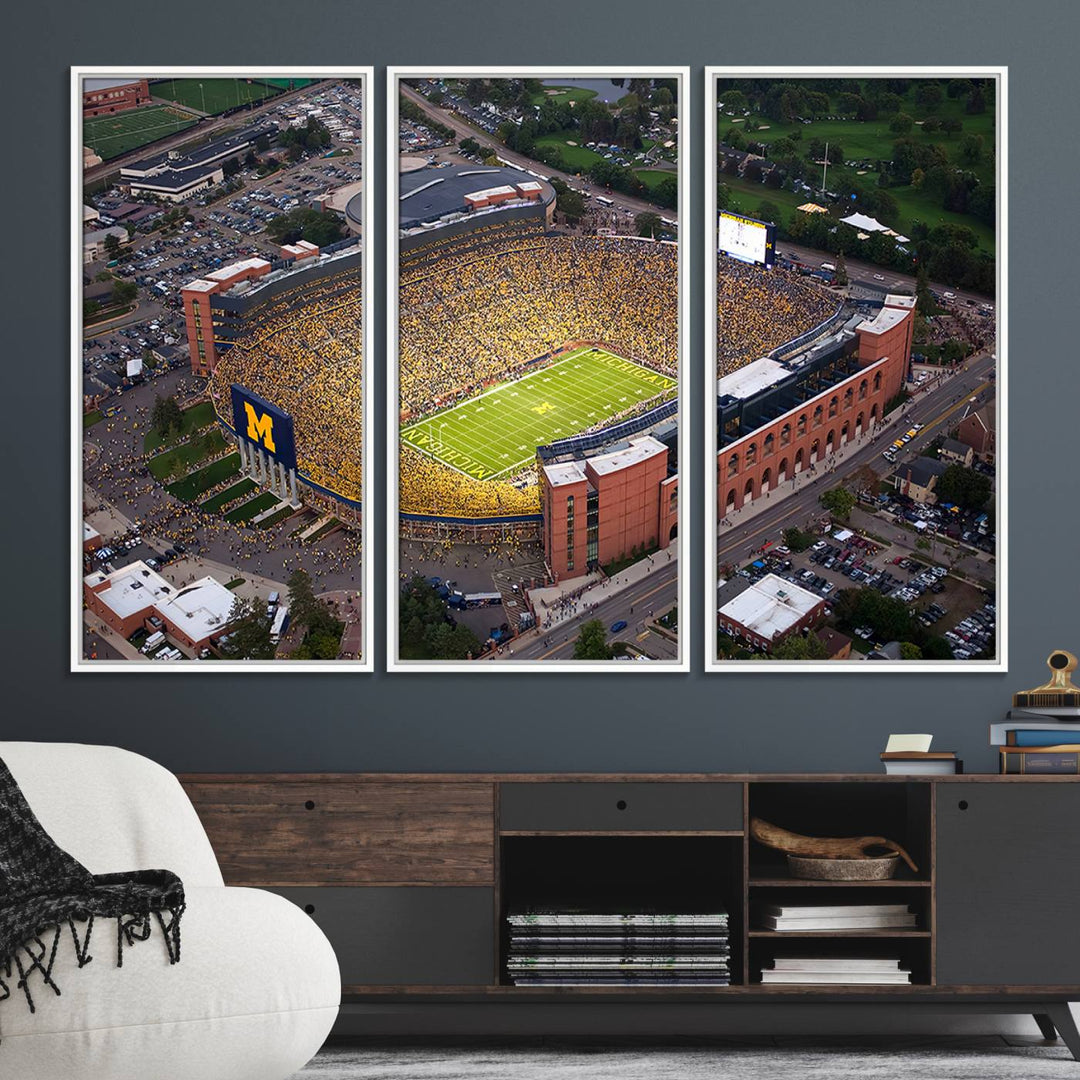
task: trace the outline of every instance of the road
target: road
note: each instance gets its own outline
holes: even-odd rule
[[[432,119],[451,128],[459,138],[482,136],[485,142],[494,144],[500,157],[520,168],[535,171],[542,171],[545,176],[555,177],[595,195],[601,195],[612,200],[615,205],[633,213],[655,213],[659,209],[656,204],[627,196],[619,192],[609,191],[601,186],[592,184],[576,175],[559,171],[511,150],[489,133],[468,123],[457,114],[435,107],[422,95],[403,82],[399,82],[399,89],[403,96],[414,102]],[[659,208],[665,217],[678,223],[678,213],[670,208]]]
[[[872,263],[845,256],[846,269],[851,285],[880,293],[902,289],[914,293],[916,276],[899,273]],[[819,251],[796,244],[790,241],[779,241],[783,255],[803,263],[812,268],[818,268],[822,262],[836,262],[836,255]],[[980,305],[995,298],[942,283],[930,282],[930,288],[939,293],[952,292],[961,303],[971,299]]]
[[[825,488],[835,485],[838,477],[836,472],[818,467],[818,478],[768,509],[734,525],[721,527],[718,534],[717,565],[742,561],[749,551],[760,546],[768,539],[776,540],[783,528],[795,525],[804,526],[806,522],[820,516],[819,496]],[[991,355],[983,355],[968,362],[957,374],[937,388],[921,392],[905,408],[904,416],[908,427],[917,421],[926,425],[908,446],[904,456],[915,456],[933,438],[947,431],[950,423],[973,395],[979,405],[993,396],[994,385],[987,376],[996,363]],[[891,424],[843,462],[840,475],[847,475],[868,464],[881,473],[881,452],[904,428]],[[902,457],[890,471],[902,462]]]
[[[283,103],[311,92],[312,87],[308,86],[281,94],[249,111],[238,112],[225,117],[203,121],[173,136],[162,139],[85,170],[82,177],[84,186],[118,173],[121,168],[151,155],[182,147],[196,140],[202,140],[224,129],[248,125],[257,118]],[[334,84],[337,80],[328,80],[321,89]]]
[[[627,628],[614,635],[608,630],[607,641],[622,640],[656,659],[672,660],[677,658],[677,645],[653,632],[646,633],[646,625],[650,620],[649,611],[659,615],[677,602],[679,565],[677,558],[660,565],[656,571],[627,589],[597,602],[595,607],[587,610],[543,636],[524,639],[523,643],[515,643],[513,655],[504,654],[504,659],[573,660],[574,643],[582,622],[599,618],[608,628],[618,621],[627,621]],[[587,592],[582,599],[587,600],[593,595]]]

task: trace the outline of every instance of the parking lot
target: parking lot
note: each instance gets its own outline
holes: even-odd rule
[[[956,577],[950,577],[946,568],[905,554],[896,554],[896,548],[846,530],[834,530],[836,535],[822,537],[804,552],[794,553],[786,545],[773,546],[740,568],[734,576],[750,584],[772,573],[831,602],[842,589],[867,588],[904,603],[929,633],[947,639],[956,659],[970,659],[989,645],[995,628],[995,608],[980,589]],[[854,647],[862,653],[883,645],[882,636],[873,625],[854,628]],[[722,605],[740,590],[724,583],[717,602]],[[827,619],[833,612],[826,608]]]
[[[276,216],[312,202],[316,197],[361,179],[362,100],[358,89],[344,82],[313,87],[310,93],[285,102],[265,114],[283,126],[303,122],[311,113],[331,131],[331,145],[318,156],[306,155],[294,164],[275,146],[265,153],[281,159],[281,168],[261,179],[254,168],[243,168],[238,175],[244,187],[226,199],[216,190],[181,205],[188,217],[169,236],[154,228],[168,209],[147,204],[153,215],[136,214],[139,225],[126,226],[131,238],[121,264],[107,267],[103,261],[84,266],[85,296],[108,292],[110,284],[96,278],[110,272],[139,286],[136,311],[86,332],[83,349],[84,392],[107,409],[111,398],[129,388],[136,381],[161,376],[170,370],[189,366],[179,289],[187,282],[227,264],[250,257],[280,258],[279,246],[264,235],[268,225]],[[116,187],[92,197],[104,225],[115,219],[111,215],[133,209],[131,198]],[[143,359],[147,351],[165,348],[166,362],[149,361],[141,375],[129,375],[129,362]]]

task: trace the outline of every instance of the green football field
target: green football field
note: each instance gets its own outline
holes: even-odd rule
[[[145,145],[157,139],[191,127],[197,122],[197,117],[176,107],[164,105],[156,105],[137,108],[115,114],[85,119],[83,123],[83,144],[90,147],[104,160],[110,160],[128,151]]]
[[[537,447],[578,434],[633,406],[677,387],[676,380],[603,350],[587,348],[571,353],[559,361],[513,381],[504,383],[447,411],[402,429],[402,441],[469,477],[485,481],[516,472],[534,459]]]
[[[273,86],[261,80],[250,80],[242,78],[200,78],[196,77],[156,81],[151,84],[151,95],[157,99],[171,101],[215,116],[227,109],[274,97],[282,92],[283,87]]]

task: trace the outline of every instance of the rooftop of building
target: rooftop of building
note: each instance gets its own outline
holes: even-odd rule
[[[607,475],[662,454],[667,455],[668,449],[663,443],[649,435],[631,438],[625,446],[586,458],[586,463],[598,475]]]
[[[759,581],[750,585],[720,609],[720,615],[735,622],[765,640],[771,641],[789,631],[803,618],[824,602],[819,596],[774,574],[768,574]]]
[[[921,487],[927,487],[932,480],[942,475],[950,466],[946,463],[934,458],[920,457],[913,461],[902,465],[896,471],[902,480],[911,482]]]
[[[83,78],[82,87],[84,93],[108,89],[135,85],[142,81],[140,77],[123,76],[125,77],[118,77]]]
[[[578,483],[588,480],[582,463],[578,461],[570,461],[545,465],[543,471],[550,487],[558,487]]]
[[[717,383],[717,393],[719,397],[732,397],[738,399],[746,399],[779,382],[792,374],[791,370],[776,360],[764,357],[750,363],[719,379]]]
[[[538,182],[528,173],[518,169],[504,166],[465,165],[442,168],[427,168],[399,175],[399,226],[403,229],[415,228],[454,214],[466,212],[466,196],[527,184],[536,185],[525,190],[542,192],[540,202],[546,205],[555,199],[554,189],[545,182]]]
[[[883,306],[872,320],[864,320],[858,324],[857,330],[878,335],[885,333],[900,324],[908,315],[908,311],[897,307]]]
[[[228,623],[234,599],[233,593],[213,577],[207,576],[181,589],[166,600],[155,605],[161,616],[175,626],[192,641],[200,641],[220,632]]]
[[[94,590],[100,601],[121,619],[125,619],[169,599],[177,590],[140,560],[110,573],[101,570],[95,571],[84,578],[84,582]],[[99,590],[104,583],[107,587]]]
[[[150,173],[155,170],[166,169],[182,171],[217,160],[231,152],[237,152],[252,143],[262,134],[273,135],[278,133],[278,124],[264,121],[224,135],[181,154],[171,150],[162,151],[123,168],[121,176]]]

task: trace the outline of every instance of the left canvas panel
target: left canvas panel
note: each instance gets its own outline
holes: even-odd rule
[[[81,671],[371,670],[372,568],[369,547],[369,318],[371,170],[371,69],[80,68],[72,71],[72,668]]]

